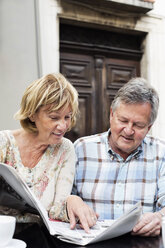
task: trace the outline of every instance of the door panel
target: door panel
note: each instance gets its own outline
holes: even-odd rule
[[[92,57],[87,55],[77,54],[65,53],[61,53],[60,66],[61,73],[66,76],[67,79],[74,85],[77,90],[79,94],[79,108],[80,112],[78,117],[76,126],[66,135],[69,138],[73,141],[79,137],[86,135],[89,135],[95,132],[95,113],[93,113],[93,109],[95,105],[95,89],[96,87],[93,80],[94,68],[93,62],[94,62]]]
[[[90,56],[84,56],[81,54],[62,53],[61,54],[60,65],[62,74],[66,75],[67,79],[72,81],[72,84],[75,86],[80,87],[78,86],[87,87],[92,87],[91,83],[92,83],[91,79],[93,64],[93,62]]]
[[[118,90],[127,82],[132,78],[140,75],[140,65],[138,61],[125,60],[117,59],[107,58],[105,63],[106,65],[106,82],[105,95],[104,100],[105,98],[104,104],[106,111],[105,115],[104,130],[107,130],[109,127],[109,122],[110,106]]]

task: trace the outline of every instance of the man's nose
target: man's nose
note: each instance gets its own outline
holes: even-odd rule
[[[129,136],[134,134],[134,132],[133,125],[130,123],[128,123],[125,128],[124,130],[127,136],[128,135]]]

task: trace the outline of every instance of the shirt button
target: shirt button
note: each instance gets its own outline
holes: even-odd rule
[[[117,204],[116,207],[119,208],[119,206],[121,205]]]

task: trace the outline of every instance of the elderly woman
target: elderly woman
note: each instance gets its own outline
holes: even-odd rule
[[[75,155],[73,145],[69,140],[63,137],[71,128],[75,123],[78,110],[78,95],[76,89],[59,73],[57,74],[49,74],[33,82],[26,90],[22,98],[20,110],[16,113],[15,118],[20,121],[22,128],[15,130],[6,130],[0,132],[0,161],[14,167],[17,172],[24,180],[30,188],[35,194],[49,213],[50,218],[57,219],[64,221],[70,221],[72,229],[74,228],[77,217],[85,230],[89,232],[89,227],[93,226],[96,222],[97,216],[79,197],[70,195],[74,178],[75,168]],[[27,214],[22,217],[17,213],[17,217],[18,221],[31,221],[31,215]],[[1,205],[1,213],[6,210]]]

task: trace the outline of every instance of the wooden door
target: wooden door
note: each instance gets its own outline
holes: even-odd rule
[[[131,78],[140,75],[140,56],[136,50],[126,50],[110,48],[106,46],[99,47],[99,45],[91,46],[91,44],[85,44],[81,42],[79,37],[79,40],[75,42],[74,40],[68,42],[63,39],[60,45],[60,70],[75,87],[79,94],[79,101],[80,115],[75,126],[66,136],[73,141],[80,137],[106,131],[109,127],[109,112],[111,103],[118,89]],[[77,36],[79,31],[76,32]],[[83,38],[84,36],[84,30],[83,32]],[[71,39],[70,35],[68,39]],[[69,33],[71,36],[71,31]]]

